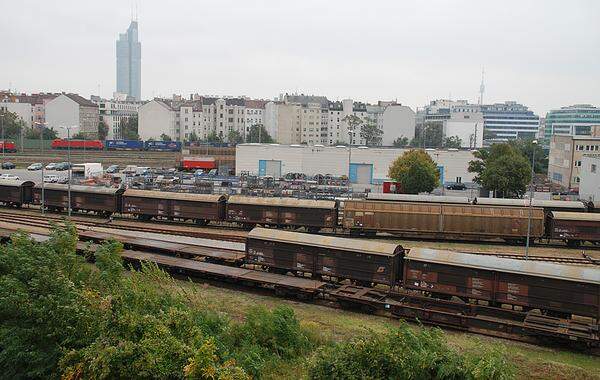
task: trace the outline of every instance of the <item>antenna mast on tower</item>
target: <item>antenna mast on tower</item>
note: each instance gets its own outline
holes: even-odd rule
[[[484,68],[482,68],[482,74],[480,87],[479,94],[479,105],[482,105],[483,103],[483,99],[485,90],[484,79]]]

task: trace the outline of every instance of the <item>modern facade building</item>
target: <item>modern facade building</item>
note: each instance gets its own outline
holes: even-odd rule
[[[137,21],[131,21],[130,25],[125,33],[119,34],[119,38],[116,42],[116,74],[117,92],[129,95],[136,100],[141,100],[141,44],[138,39],[138,25]]]
[[[584,155],[595,154],[600,154],[600,127],[591,129],[592,136],[552,135],[550,143],[550,147],[548,167],[548,178],[554,183],[559,184],[566,188],[578,189],[580,182],[580,172]]]
[[[252,175],[280,177],[288,173],[302,173],[312,176],[318,174],[329,174],[335,176],[348,175],[352,183],[364,185],[378,185],[388,178],[388,171],[392,162],[408,149],[384,148],[352,148],[351,153],[348,147],[344,146],[329,147],[323,146],[288,145],[272,144],[239,144],[236,149],[236,175],[246,172]],[[442,184],[452,182],[472,182],[474,174],[468,172],[468,165],[473,156],[471,151],[463,150],[429,150],[425,150],[438,165]]]
[[[591,126],[600,125],[600,108],[587,104],[581,104],[579,105],[574,105],[552,110],[547,113],[545,121],[544,135],[547,140],[553,135],[590,136]]]
[[[484,138],[487,142],[504,141],[519,139],[536,139],[538,132],[540,123],[539,116],[535,114],[524,105],[511,101],[486,105],[481,105],[481,111],[483,115],[485,125],[483,130],[487,133]]]
[[[99,112],[99,108],[97,104],[76,94],[67,94],[63,93],[48,102],[45,107],[45,125],[49,128],[54,128],[57,132],[59,137],[63,138],[67,137],[67,132],[63,127],[75,127],[71,131],[71,136],[79,132],[85,135],[86,139],[96,139],[98,136]]]
[[[99,106],[99,121],[104,123],[108,128],[107,139],[123,139],[121,132],[121,123],[126,121],[133,117],[137,117],[138,113],[138,109],[143,103],[139,101],[129,100],[131,97],[122,100],[114,99],[103,99],[93,95],[90,100]]]

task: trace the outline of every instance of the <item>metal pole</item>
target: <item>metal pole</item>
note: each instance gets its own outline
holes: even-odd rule
[[[71,173],[72,169],[71,164],[70,147],[71,143],[70,138],[70,127],[67,127],[68,141],[68,215],[69,219],[71,216]]]
[[[1,114],[1,116],[2,116],[0,120],[1,120],[2,124],[1,123],[2,141],[2,158],[4,162],[5,156],[5,144],[6,144],[4,136],[4,118],[6,113]]]
[[[43,157],[43,125],[40,125],[40,149],[41,155],[40,160],[42,164],[42,173],[41,194],[41,213],[43,216],[45,212],[44,207],[45,209],[45,202],[44,195],[45,197],[44,182],[44,163],[42,159]]]
[[[531,177],[530,194],[529,210],[528,217],[528,221],[527,236],[526,243],[525,258],[528,259],[529,248],[530,244],[531,221],[532,215],[532,205],[534,193],[534,171],[535,149],[535,143],[532,144],[533,147],[531,173],[532,179]]]

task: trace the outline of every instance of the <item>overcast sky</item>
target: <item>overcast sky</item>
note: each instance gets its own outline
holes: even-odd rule
[[[550,109],[577,103],[600,105],[600,2],[596,1],[364,1],[290,1],[238,1],[137,0],[142,52],[142,94],[144,98],[192,93],[247,96],[269,99],[286,92],[324,95],[333,100],[347,98],[368,101],[395,99],[414,108],[437,98],[477,100],[482,67],[485,67],[485,102],[512,100],[524,103],[542,116]],[[115,89],[115,39],[128,28],[133,0],[36,0],[20,0],[0,3],[0,89],[11,87],[21,92],[66,91],[110,97]]]

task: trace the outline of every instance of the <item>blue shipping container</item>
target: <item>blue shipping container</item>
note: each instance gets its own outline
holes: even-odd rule
[[[181,142],[173,141],[145,141],[145,150],[152,151],[171,151],[176,152],[181,151],[181,146],[182,148]]]
[[[143,141],[133,140],[106,140],[105,145],[107,150],[143,150],[144,146]]]

